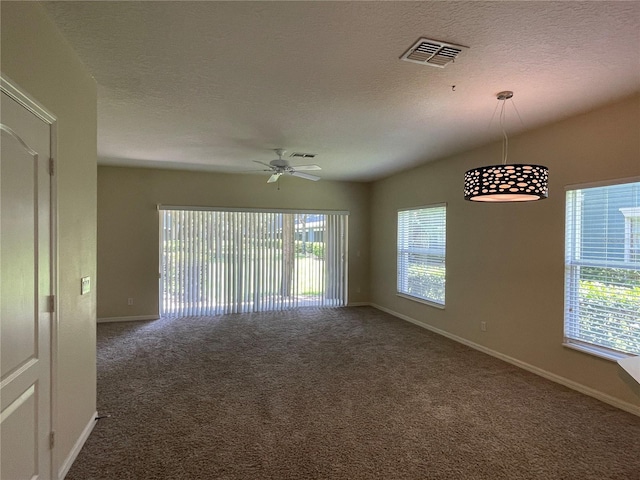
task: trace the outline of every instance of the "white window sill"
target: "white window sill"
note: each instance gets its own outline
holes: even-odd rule
[[[631,357],[619,360],[618,363],[627,373],[639,383],[640,383],[640,355],[635,357]]]
[[[403,298],[427,305],[440,309],[444,310],[445,309],[445,305],[424,299],[405,294],[397,292],[396,295],[399,297]]]
[[[593,345],[584,344],[565,339],[562,346],[572,349],[595,356],[611,361],[616,362],[621,359],[627,358],[633,356],[623,353],[617,352],[604,348]]]

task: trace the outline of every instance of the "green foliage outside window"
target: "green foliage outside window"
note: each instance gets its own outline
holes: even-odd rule
[[[421,298],[433,299],[435,301],[444,302],[445,298],[445,269],[444,265],[440,266],[413,264],[408,267],[408,289],[407,294]]]
[[[303,255],[312,256],[318,259],[324,259],[324,254],[325,242],[310,242],[296,241],[296,253],[298,256]]]
[[[640,271],[624,269],[610,269],[587,267],[582,267],[581,274],[578,304],[579,312],[578,323],[581,340],[596,343],[612,349],[628,353],[640,354]],[[593,280],[593,278],[606,278],[606,282]]]

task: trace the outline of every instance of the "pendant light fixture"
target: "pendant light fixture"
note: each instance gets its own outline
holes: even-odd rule
[[[502,102],[500,114],[500,123],[503,135],[503,164],[481,167],[467,171],[464,178],[464,196],[465,200],[481,202],[522,202],[540,200],[548,197],[548,167],[530,164],[519,164],[507,163],[508,151],[508,138],[504,126],[505,108],[506,100],[513,98],[513,91],[504,91],[497,94],[497,99]]]

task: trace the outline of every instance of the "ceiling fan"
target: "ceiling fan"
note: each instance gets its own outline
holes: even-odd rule
[[[288,160],[282,158],[282,156],[286,150],[282,149],[274,149],[279,158],[271,161],[268,164],[260,161],[254,160],[254,162],[265,166],[269,168],[267,171],[273,173],[267,181],[267,183],[276,183],[281,175],[286,174],[309,180],[316,181],[320,179],[320,177],[306,173],[301,172],[303,171],[316,170],[321,170],[321,167],[317,165],[307,165],[291,166]]]

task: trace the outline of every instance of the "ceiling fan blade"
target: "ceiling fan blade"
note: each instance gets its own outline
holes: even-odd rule
[[[273,173],[267,181],[267,183],[273,183],[277,181],[282,174],[283,173]]]
[[[296,170],[304,170],[308,171],[313,170],[321,170],[321,167],[317,165],[313,164],[309,165],[302,165],[294,166],[293,168]]]
[[[253,160],[253,162],[263,165],[270,168],[272,170],[273,170],[273,166],[264,162],[259,161],[255,160]]]
[[[320,177],[313,175],[295,171],[289,173],[293,176],[294,176],[314,181],[319,181]]]

